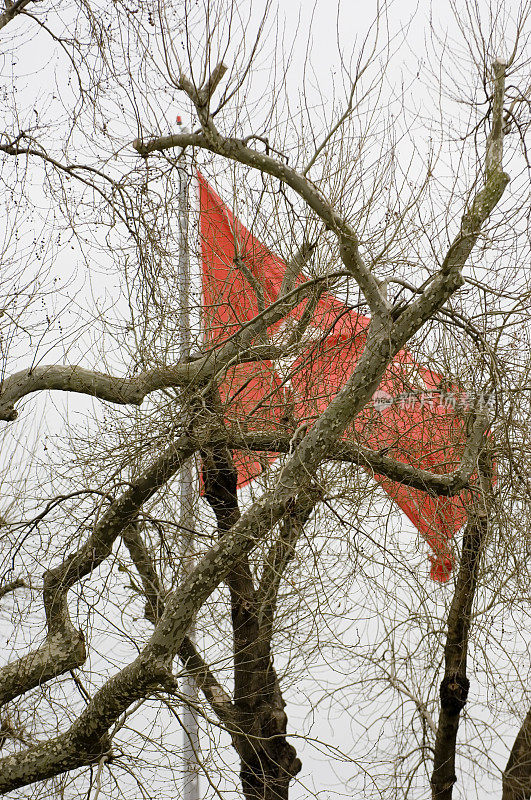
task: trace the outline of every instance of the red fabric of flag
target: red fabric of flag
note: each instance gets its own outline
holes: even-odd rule
[[[276,299],[285,269],[283,262],[270,253],[233,215],[203,178],[198,174],[200,205],[200,231],[202,254],[202,283],[203,287],[202,320],[206,344],[224,341],[239,330],[241,326],[259,313],[259,298],[249,279],[249,273],[259,286],[266,307]],[[271,361],[261,361],[231,366],[219,388],[227,422],[246,430],[278,429],[285,407],[285,397],[281,381]],[[261,473],[265,463],[275,461],[276,455],[265,455],[260,459],[243,452],[237,452],[234,457],[238,472],[238,485],[243,486]]]
[[[255,362],[232,367],[219,387],[227,421],[248,430],[280,429],[288,411],[296,424],[315,421],[349,378],[363,349],[370,320],[354,311],[328,293],[322,293],[304,337],[302,348],[294,360],[282,359],[278,362]],[[464,443],[464,428],[453,408],[457,395],[443,386],[442,376],[416,363],[404,349],[393,360],[373,398],[346,433],[345,438],[376,450],[385,449],[388,455],[404,463],[439,473],[451,472],[457,465]],[[222,342],[260,311],[257,290],[266,306],[277,299],[286,266],[251,234],[233,214],[199,174],[203,294],[203,323],[207,342]],[[453,566],[449,540],[466,521],[466,511],[462,498],[439,498],[392,481],[382,475],[373,476],[414,524],[433,550],[431,573],[433,580],[447,581]],[[236,455],[240,487],[260,473],[263,463],[242,451]],[[286,320],[269,331],[273,340],[298,320],[307,301],[303,301]]]

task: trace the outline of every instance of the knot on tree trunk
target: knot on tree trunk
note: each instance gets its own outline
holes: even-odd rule
[[[282,737],[278,737],[267,741],[257,742],[255,752],[252,757],[242,762],[241,773],[242,789],[246,800],[288,800],[289,785],[293,777],[299,773],[303,764],[297,756],[295,748]]]
[[[440,689],[441,705],[444,710],[451,714],[459,714],[466,704],[467,700],[470,683],[467,677],[455,674],[446,676],[442,681]]]
[[[280,708],[272,708],[267,704],[260,714],[261,720],[261,729],[264,736],[269,737],[285,735],[287,726],[287,714]]]
[[[298,774],[302,768],[302,763],[298,757],[295,749],[286,739],[287,717],[283,709],[284,702],[277,697],[277,702],[256,704],[253,709],[249,708],[248,727],[244,749],[241,753],[241,775],[243,794],[246,800],[288,800],[290,784],[294,776]]]
[[[81,755],[83,764],[91,764],[99,762],[103,757],[108,764],[113,760],[112,739],[106,734],[101,736],[96,734],[92,736],[83,736],[82,730],[77,736],[73,737],[73,752]]]

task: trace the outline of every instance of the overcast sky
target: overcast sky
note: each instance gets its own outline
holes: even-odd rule
[[[349,691],[335,692],[345,683],[348,666],[348,649],[354,636],[369,646],[379,625],[372,617],[343,633],[341,658],[334,665],[314,653],[308,671],[319,675],[323,690],[302,679],[288,690],[289,730],[307,733],[308,740],[294,739],[304,764],[301,781],[293,790],[293,800],[307,800],[309,787],[321,800],[337,800],[341,797],[363,797],[362,785],[378,776],[364,776],[348,759],[348,753],[370,753],[378,726],[392,739],[394,718],[383,719],[390,706],[375,706],[374,725],[369,736],[366,731],[367,717],[359,718],[355,708],[349,710]],[[286,45],[293,48],[293,60],[287,83],[289,91],[296,95],[305,66],[307,45],[310,40],[313,75],[307,70],[309,90],[325,105],[332,100],[334,86],[341,82],[340,52],[349,56],[356,38],[361,42],[374,19],[377,6],[375,2],[344,2],[338,17],[337,4],[329,1],[294,3],[289,0],[278,0],[280,18],[286,21],[279,26]],[[388,11],[388,25],[398,51],[388,78],[388,92],[395,84],[411,86],[426,55],[426,21],[433,12],[439,30],[453,36],[454,20],[448,0],[437,3],[396,0]],[[21,86],[22,106],[27,106],[28,121],[35,112],[45,114],[41,99],[50,89],[50,76],[54,75],[58,91],[68,93],[65,65],[48,50],[49,41],[43,36],[38,47],[21,52],[10,66],[4,58],[4,73],[15,75]],[[107,312],[116,314],[120,306],[113,307],[117,287],[109,270],[110,261],[100,251],[93,259],[94,274],[86,274],[78,243],[62,248],[51,265],[52,273],[64,280],[67,275],[72,282],[68,295],[76,297],[80,304],[98,301]],[[54,429],[66,406],[83,421],[83,413],[92,406],[92,401],[48,397],[39,399],[37,407],[45,413],[44,428]],[[74,341],[68,354],[58,348],[43,349],[39,360],[69,360],[72,353],[80,364],[89,346],[82,339]],[[411,537],[411,559],[418,557],[418,542],[413,528],[395,513],[389,523],[390,527],[401,525],[404,536]],[[42,213],[31,220],[35,226],[28,239],[45,229],[51,217],[42,194]],[[484,800],[500,796],[499,785],[483,783],[477,796]],[[420,79],[414,84],[419,91],[411,99],[412,107],[429,101]],[[447,587],[427,586],[426,594],[437,605],[437,593],[449,592]],[[334,761],[320,743],[325,741],[345,754]],[[21,429],[13,426],[11,444],[6,441],[2,458],[15,445]],[[25,366],[28,354],[20,350],[9,366]],[[476,790],[459,784],[456,799]],[[118,120],[116,129],[124,128],[124,148],[129,134],[123,121]],[[313,711],[310,707],[321,692],[323,700]],[[499,767],[503,767],[506,751],[495,758]],[[518,2],[507,0],[505,7],[516,11]],[[46,83],[35,79],[35,70],[47,77]],[[259,97],[261,84],[258,76],[253,91]],[[259,3],[253,3],[253,15],[259,13]],[[409,599],[404,594],[398,601],[407,605]],[[480,7],[487,9],[487,0],[479,0]],[[206,797],[213,797],[202,782]],[[136,130],[130,130],[130,140],[136,136]],[[31,422],[37,430],[40,420]],[[6,128],[14,122],[7,117]],[[283,667],[281,654],[277,663]],[[420,792],[419,800],[428,795]],[[56,416],[53,404],[60,410]]]

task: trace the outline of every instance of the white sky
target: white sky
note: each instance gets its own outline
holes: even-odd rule
[[[285,42],[293,46],[293,65],[287,84],[295,96],[304,67],[309,25],[313,24],[312,45],[313,70],[324,100],[331,100],[333,81],[337,81],[340,71],[337,49],[337,29],[343,53],[352,46],[356,36],[362,37],[373,19],[376,6],[374,2],[344,2],[338,25],[337,6],[335,2],[304,2],[299,4],[281,0],[278,5],[285,22],[280,28]],[[333,691],[346,680],[343,674],[337,675],[324,659],[319,662],[317,658],[308,665],[309,671],[319,670],[328,683],[334,701],[322,704],[313,715],[306,694],[312,690],[303,679],[289,691],[288,713],[291,731],[298,729],[300,724],[317,741],[324,740],[341,749],[349,750],[353,743],[362,749],[373,745],[356,714],[343,713],[341,703],[348,703],[348,693],[337,703]],[[389,10],[390,33],[397,33],[397,47],[400,40],[399,32],[404,25],[409,25],[405,43],[389,77],[390,85],[411,81],[426,52],[425,21],[432,11],[437,17],[439,26],[453,32],[453,19],[449,2],[432,3],[397,0]],[[302,800],[308,797],[306,783],[321,800],[339,800],[340,796],[364,798],[362,777],[349,784],[355,770],[352,764],[339,761],[333,762],[310,743],[299,740],[294,742],[303,760],[304,768],[301,783],[293,789],[293,800]],[[52,274],[58,277],[73,276],[69,296],[77,295],[81,306],[97,301],[109,314],[118,312],[111,307],[118,291],[104,254],[93,254],[94,274],[86,274],[78,245],[73,243],[64,246],[51,264]],[[28,109],[27,119],[21,120],[21,127],[27,125],[35,108],[39,109],[42,95],[50,89],[49,82],[36,80],[33,75],[36,69],[43,75],[58,74],[58,92],[69,92],[64,83],[65,74],[58,57],[46,51],[45,39],[41,38],[42,47],[24,51],[15,57],[12,68],[19,81],[29,74],[21,105]],[[75,399],[47,398],[38,401],[37,406],[47,418],[45,427],[54,429],[65,405],[82,418],[94,403]],[[500,796],[500,784],[492,784],[484,777],[477,796],[484,800]],[[82,364],[84,348],[89,358],[88,343],[83,339],[73,343],[72,352]],[[48,362],[56,358],[70,360],[70,356],[54,348],[48,353],[40,353],[40,359]],[[370,642],[376,623],[371,619],[361,626],[360,635]],[[455,797],[476,797],[472,783],[467,787],[459,784]],[[427,591],[436,605],[435,592],[448,593],[448,588],[428,587]],[[44,225],[51,219],[47,201],[42,197]],[[21,350],[11,362],[23,365],[28,355]],[[10,434],[13,447],[21,430],[20,424]],[[382,725],[392,737],[393,716]],[[375,719],[386,711],[387,707],[375,705]],[[519,3],[509,0],[505,9],[516,11]],[[503,767],[506,752],[497,757],[498,766]],[[35,218],[33,231],[38,235],[41,223]],[[4,74],[9,74],[11,66],[4,57]],[[45,313],[59,301],[52,296]],[[427,796],[425,789],[418,791],[419,800]],[[422,105],[422,90],[414,102]],[[116,129],[124,128],[122,120],[116,120]],[[1,457],[5,459],[9,447],[6,443]],[[207,798],[214,797],[202,783]],[[33,252],[30,248],[27,259],[30,265]],[[12,121],[8,118],[4,127],[9,128]],[[253,91],[260,92],[260,80]],[[54,404],[60,409],[57,415],[53,411]],[[2,35],[10,34],[11,28],[6,28]],[[38,183],[37,171],[31,177]],[[350,643],[343,641],[346,651]],[[479,5],[486,9],[484,0]],[[131,139],[137,134],[132,130]]]

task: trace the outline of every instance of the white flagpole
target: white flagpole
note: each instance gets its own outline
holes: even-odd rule
[[[190,179],[185,167],[179,168],[179,215],[178,292],[180,357],[188,357],[191,351],[190,290],[190,263],[188,225]],[[183,800],[199,800],[199,733],[197,715],[193,708],[197,701],[197,690],[194,679],[184,676],[181,685],[183,695],[190,700],[191,705],[184,703],[182,712],[183,732]],[[185,573],[192,568],[195,524],[194,503],[196,478],[193,459],[189,459],[182,467],[180,473],[180,523],[182,527],[180,534],[182,543],[181,556],[182,569]],[[193,641],[195,631],[193,624],[187,633]],[[179,116],[176,121],[181,124]]]

